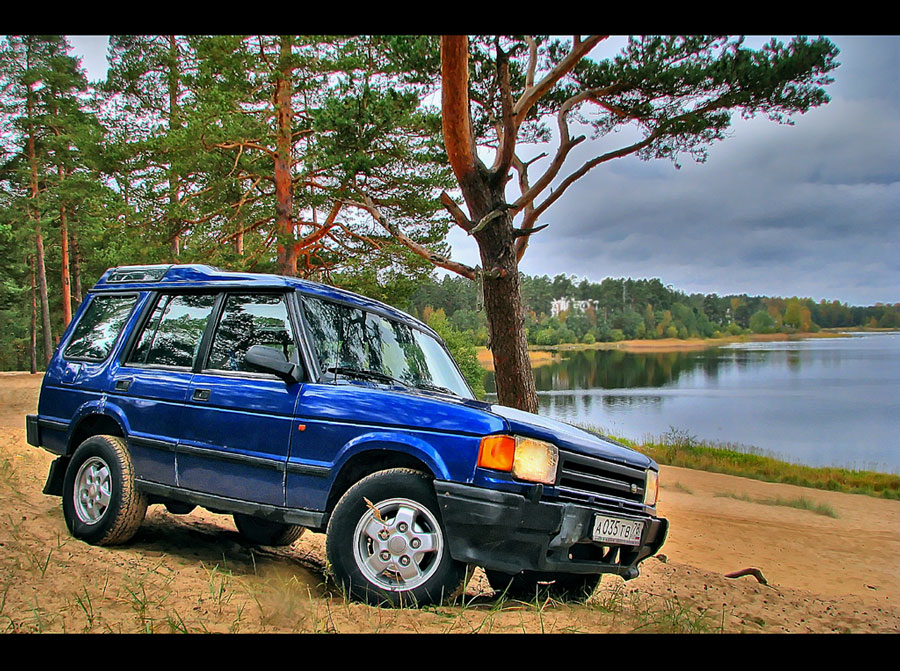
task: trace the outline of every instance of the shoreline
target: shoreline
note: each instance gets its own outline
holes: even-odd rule
[[[827,338],[843,338],[850,337],[845,330],[823,330],[815,333],[807,332],[792,333],[752,334],[714,338],[698,338],[684,339],[674,338],[652,339],[633,339],[614,342],[599,342],[590,344],[576,343],[547,346],[528,346],[532,369],[562,360],[561,352],[592,350],[620,350],[633,353],[663,353],[702,350],[736,343],[751,342],[772,342]],[[479,362],[485,370],[494,371],[491,351],[482,346],[476,348],[477,357]],[[893,331],[893,329],[884,329],[877,332]],[[852,332],[858,332],[855,328]]]

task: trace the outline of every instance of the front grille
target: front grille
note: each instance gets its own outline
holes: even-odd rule
[[[560,451],[559,479],[557,485],[560,497],[579,501],[599,502],[615,499],[633,504],[642,504],[645,484],[645,470],[569,452]]]

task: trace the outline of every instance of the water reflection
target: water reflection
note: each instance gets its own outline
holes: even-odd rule
[[[673,425],[705,440],[755,446],[801,464],[861,467],[880,463],[878,470],[899,471],[900,463],[900,333],[849,338],[787,342],[746,343],[700,351],[653,353],[632,353],[619,350],[588,350],[562,353],[562,360],[534,369],[541,414],[574,423],[591,424],[634,440],[665,434]],[[485,389],[495,395],[493,374],[486,374]]]
[[[624,389],[665,387],[676,383],[683,376],[700,372],[707,378],[716,378],[720,366],[733,362],[737,352],[728,352],[718,349],[711,349],[698,352],[672,352],[634,353],[621,350],[586,350],[563,353],[560,361],[534,369],[537,391],[593,389]],[[490,393],[496,393],[494,374],[488,371],[485,378],[485,389]]]

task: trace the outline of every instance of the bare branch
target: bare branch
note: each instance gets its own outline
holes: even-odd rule
[[[567,121],[568,113],[577,105],[587,100],[592,100],[601,95],[606,95],[618,92],[624,87],[619,84],[615,84],[608,87],[591,89],[581,92],[571,97],[562,104],[557,114],[557,120],[560,139],[560,145],[554,158],[547,170],[532,187],[525,190],[520,189],[521,195],[514,204],[514,210],[516,214],[536,199],[558,174],[569,152],[577,145],[585,140],[585,136],[579,136],[571,140]],[[527,242],[523,240],[522,253]]]
[[[475,280],[476,274],[475,269],[430,251],[422,245],[413,240],[401,232],[399,228],[385,217],[371,198],[366,194],[364,203],[352,201],[344,201],[348,204],[368,211],[374,219],[398,241],[416,254],[437,266],[447,269],[471,280]]]
[[[531,36],[524,36],[529,48],[529,58],[528,67],[526,75],[526,88],[533,88],[538,56],[538,49],[536,40]]]
[[[530,218],[534,221],[554,202],[558,199],[567,188],[590,170],[600,164],[610,160],[634,153],[647,146],[663,133],[664,126],[661,126],[643,140],[623,148],[598,156],[582,165],[578,170],[571,174],[538,206],[533,211]]]
[[[465,214],[457,205],[446,191],[442,191],[440,198],[441,202],[451,215],[458,226],[468,233],[470,233],[473,226],[472,222],[468,218]]]
[[[533,105],[563,77],[575,67],[579,61],[591,51],[595,45],[609,36],[592,36],[582,42],[576,35],[571,52],[536,84],[527,88],[514,106],[515,126],[518,128]]]
[[[501,108],[501,116],[498,126],[498,135],[499,147],[496,153],[494,164],[491,169],[495,179],[504,180],[508,171],[513,158],[517,137],[518,126],[514,123],[513,104],[509,74],[509,54],[503,52],[497,38],[495,44],[497,55],[497,70]]]

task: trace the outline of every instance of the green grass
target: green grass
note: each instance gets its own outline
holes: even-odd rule
[[[813,467],[789,463],[768,455],[755,448],[733,444],[725,444],[700,441],[685,431],[673,428],[663,436],[646,438],[640,443],[623,438],[611,436],[620,442],[636,449],[662,464],[746,477],[768,482],[789,484],[824,490],[867,495],[887,499],[900,500],[900,475],[832,467]],[[602,431],[590,426],[582,426],[586,430],[603,435]]]
[[[773,499],[769,498],[752,498],[745,494],[737,494],[731,493],[722,492],[714,494],[717,497],[726,497],[758,504],[790,507],[809,511],[821,515],[837,518],[839,516],[831,505],[824,503],[816,503],[802,496],[794,499],[785,499],[779,496]]]

